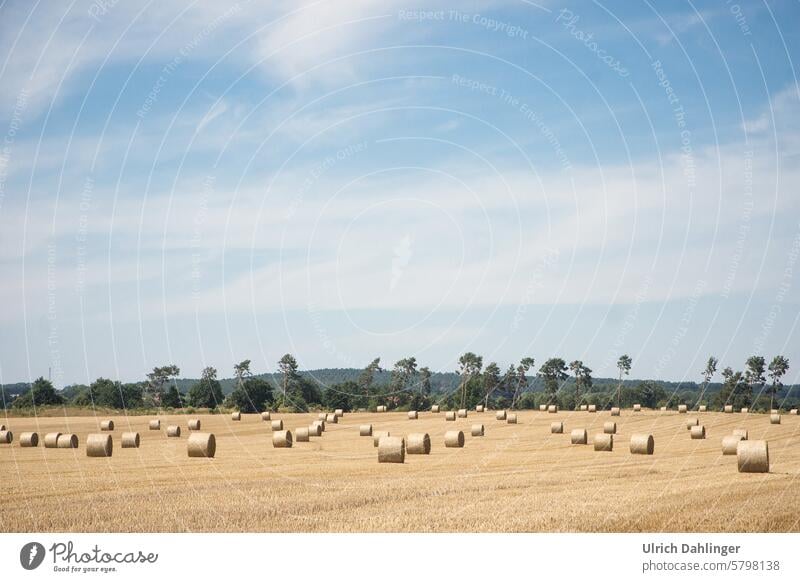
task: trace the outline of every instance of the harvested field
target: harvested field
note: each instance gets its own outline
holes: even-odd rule
[[[112,458],[86,457],[86,436],[98,428],[94,416],[3,418],[4,424],[17,435],[27,431],[75,433],[81,441],[78,449],[21,448],[18,442],[0,446],[0,470],[4,484],[4,499],[0,507],[0,526],[4,532],[165,531],[308,531],[341,532],[406,531],[522,532],[529,531],[800,532],[800,416],[785,416],[781,425],[770,424],[769,415],[705,412],[703,418],[709,437],[694,441],[687,436],[685,414],[645,411],[635,414],[626,411],[618,418],[613,452],[595,453],[592,446],[571,446],[569,431],[584,426],[591,435],[601,432],[611,413],[518,411],[518,425],[489,421],[484,437],[472,438],[470,429],[476,420],[494,419],[494,412],[471,413],[469,418],[446,423],[441,415],[420,411],[418,420],[409,424],[407,412],[349,413],[309,442],[295,442],[292,448],[273,448],[270,427],[257,415],[243,414],[238,423],[228,415],[199,415],[204,431],[216,434],[216,458],[187,457],[187,431],[179,438],[167,438],[165,431],[148,431],[149,416],[115,416],[114,440],[124,432],[140,432],[140,448],[115,448]],[[403,464],[379,463],[372,439],[358,436],[362,423],[403,438],[410,432],[428,432],[432,445],[430,455],[407,455]],[[770,474],[738,473],[736,455],[722,456],[721,439],[738,428],[748,429],[750,440],[769,440]],[[631,455],[628,441],[633,433],[652,434],[656,442],[654,455]],[[318,415],[314,414],[272,414],[290,428],[309,425]],[[444,448],[444,433],[449,430],[464,430],[465,448]],[[185,415],[164,415],[161,426],[186,424]],[[564,421],[565,434],[550,434],[552,421]]]

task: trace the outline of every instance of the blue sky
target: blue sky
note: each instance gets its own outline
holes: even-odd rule
[[[213,364],[227,377],[234,363],[249,357],[258,371],[273,370],[282,353],[294,352],[302,367],[361,367],[379,355],[387,365],[410,354],[435,370],[454,370],[458,356],[468,349],[504,366],[523,357],[582,359],[600,376],[614,374],[618,354],[633,356],[633,377],[696,380],[709,354],[740,370],[748,354],[785,355],[798,365],[798,256],[800,252],[800,101],[797,78],[800,8],[796,2],[544,2],[510,1],[459,3],[336,1],[308,2],[1,3],[0,17],[0,382],[24,381],[51,372],[58,385],[109,377],[135,381],[154,366],[174,361],[188,377]],[[798,381],[798,366],[786,381]]]

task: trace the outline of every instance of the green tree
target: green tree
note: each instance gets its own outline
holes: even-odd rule
[[[419,377],[420,393],[426,396],[429,396],[432,390],[431,381],[432,374],[429,368],[427,366],[419,369]]]
[[[222,404],[224,397],[220,383],[217,378],[217,370],[212,367],[207,367],[203,369],[200,380],[189,389],[187,399],[190,406],[213,409]]]
[[[422,393],[418,391],[414,391],[410,396],[408,403],[409,410],[425,410],[429,408],[431,403],[429,396]]]
[[[119,384],[112,381],[112,380],[100,377],[89,386],[88,394],[95,406],[122,408],[121,401],[117,387]]]
[[[237,380],[237,386],[242,386],[246,379],[252,376],[251,369],[250,371],[251,360],[248,359],[234,365],[234,374]]]
[[[169,387],[169,388],[163,395],[161,402],[161,406],[168,408],[179,408],[183,407],[181,395],[176,385],[174,384]]]
[[[482,375],[483,388],[484,396],[483,403],[486,408],[488,408],[490,396],[501,386],[500,369],[496,362],[490,362],[485,368]]]
[[[86,389],[82,389],[76,393],[70,402],[71,405],[78,407],[89,407],[93,406],[93,402],[90,391],[87,387]]]
[[[376,374],[382,371],[380,364],[381,357],[376,358],[363,370],[358,379],[358,384],[365,399],[365,406],[370,397],[370,393],[373,385]]]
[[[463,408],[472,408],[478,404],[482,404],[484,401],[485,391],[482,374],[479,373],[471,377],[467,383],[465,389],[465,394],[464,404],[459,407]]]
[[[310,379],[298,374],[289,384],[289,404],[297,412],[308,410],[309,405],[322,404],[323,400],[323,395],[318,384]],[[350,393],[355,395],[355,392]]]
[[[346,412],[352,410],[352,401],[353,397],[359,394],[361,388],[358,383],[351,381],[335,384],[329,387],[325,391],[323,400],[324,406],[330,410],[342,409]]]
[[[528,381],[527,372],[534,366],[535,360],[531,357],[525,357],[521,359],[519,366],[517,366],[514,381],[514,390],[510,407],[515,408],[519,405],[519,401],[523,393],[528,388]],[[507,372],[507,376],[511,382],[511,378]]]
[[[701,402],[705,395],[708,386],[717,369],[718,361],[714,356],[710,356],[708,360],[705,368],[702,374],[703,378],[703,382],[702,389],[698,397],[698,402]]]
[[[282,376],[282,381],[281,385],[283,394],[283,399],[286,400],[290,384],[298,378],[298,364],[296,360],[292,355],[287,353],[279,360],[278,365],[279,370]]]
[[[251,376],[247,377],[243,377],[241,382],[228,397],[228,403],[233,407],[242,412],[261,412],[268,409],[272,405],[273,399],[273,392],[271,384],[264,379]]]
[[[563,381],[568,377],[567,370],[567,366],[565,362],[562,358],[549,358],[540,368],[538,374],[544,379],[545,389],[545,393],[547,397],[548,403],[552,404],[556,402],[559,389],[559,382]]]
[[[636,388],[635,394],[638,401],[647,408],[656,408],[660,402],[666,399],[666,393],[663,387],[652,381],[643,381]]]
[[[789,360],[785,357],[781,355],[776,355],[768,366],[769,376],[772,381],[772,383],[769,389],[770,397],[770,409],[774,408],[774,399],[779,390],[782,385],[782,377],[788,372],[789,366]]]
[[[627,354],[623,354],[618,360],[617,365],[619,372],[619,380],[617,390],[617,407],[620,407],[621,389],[623,381],[623,375],[628,375],[630,371],[632,364],[632,360]]]
[[[723,382],[719,391],[716,395],[717,405],[721,408],[728,404],[733,404],[731,401],[734,393],[732,379],[734,375],[734,372],[731,367],[725,367],[721,373]]]
[[[717,396],[717,404],[721,408],[729,404],[737,408],[749,406],[752,398],[752,391],[745,379],[745,375],[739,371],[734,372],[731,367],[727,367],[722,371],[723,385]]]
[[[81,406],[99,406],[120,409],[140,408],[143,404],[143,390],[141,384],[131,383],[123,383],[100,377],[96,380],[82,393],[81,398],[72,399],[74,404]]]
[[[144,396],[144,400],[147,405],[160,406],[164,395],[164,387],[171,379],[173,380],[180,375],[180,370],[176,365],[173,364],[160,367],[154,367],[153,371],[147,374],[148,383]]]
[[[746,362],[746,369],[744,375],[744,379],[749,388],[749,396],[747,399],[747,405],[753,402],[755,391],[758,386],[763,387],[766,381],[765,374],[765,368],[766,364],[763,356],[750,356]]]
[[[581,394],[586,392],[592,385],[591,369],[585,366],[583,362],[579,360],[575,360],[569,364],[569,368],[573,373],[575,377],[575,408],[577,409],[581,402]]]
[[[459,366],[457,372],[460,378],[459,388],[461,397],[460,400],[460,407],[463,408],[466,406],[468,383],[476,376],[480,373],[483,365],[483,358],[471,352],[465,352],[459,359]]]
[[[398,391],[404,391],[408,388],[409,384],[413,384],[417,373],[417,363],[415,357],[407,357],[396,362],[391,374],[391,385],[393,390]]]
[[[16,408],[21,408],[48,405],[55,405],[63,403],[63,398],[58,394],[50,381],[40,377],[31,385],[30,389],[19,396],[15,399],[12,406]]]
[[[141,408],[144,404],[143,396],[144,390],[142,383],[123,383],[117,386],[121,400],[120,403],[122,408],[130,409],[137,408]]]
[[[290,354],[286,354],[278,361],[278,368],[281,375],[280,390],[281,392],[278,397],[272,404],[276,409],[288,409],[295,412],[304,412],[309,410],[309,405],[323,404],[323,394],[318,383],[300,374],[298,370],[298,364],[295,358]]]

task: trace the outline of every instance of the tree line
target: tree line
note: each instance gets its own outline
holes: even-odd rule
[[[632,368],[632,358],[624,353],[617,361],[618,376],[614,382],[595,382],[592,369],[579,360],[567,361],[557,357],[546,359],[535,372],[534,357],[526,357],[502,371],[496,362],[484,363],[483,356],[468,351],[460,356],[455,374],[457,384],[451,389],[433,388],[433,373],[427,366],[419,366],[415,357],[401,358],[388,370],[381,367],[381,358],[375,358],[352,379],[324,386],[313,378],[300,373],[296,357],[286,353],[277,363],[278,377],[271,381],[252,372],[250,359],[239,362],[233,368],[234,388],[226,397],[214,366],[204,368],[200,378],[183,393],[178,387],[179,367],[173,364],[155,367],[142,382],[126,383],[100,378],[68,397],[58,392],[48,380],[40,378],[9,404],[16,408],[52,405],[93,406],[122,409],[178,409],[182,408],[233,409],[250,412],[269,410],[304,411],[322,408],[351,410],[371,409],[384,404],[390,409],[425,410],[435,403],[448,408],[471,408],[478,404],[495,408],[528,409],[544,404],[556,404],[565,409],[576,409],[585,404],[594,404],[602,409],[614,406],[628,407],[636,403],[649,407],[704,404],[720,408],[728,404],[755,410],[776,408],[775,398],[783,387],[783,379],[789,369],[789,360],[783,356],[775,356],[768,365],[762,356],[750,356],[740,372],[727,367],[721,372],[722,384],[716,392],[709,390],[718,368],[718,358],[710,356],[700,376],[702,380],[696,392],[668,390],[661,383],[650,380],[631,386],[625,380]],[[786,399],[778,405],[787,405],[793,402]],[[531,389],[535,381],[540,389]]]

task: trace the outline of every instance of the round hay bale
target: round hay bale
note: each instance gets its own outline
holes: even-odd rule
[[[391,436],[389,431],[374,431],[372,437],[373,435],[373,444],[374,448],[379,446],[379,442],[381,438]]]
[[[588,405],[584,404],[582,405],[580,405],[579,410],[582,411],[587,411],[588,409]]]
[[[12,431],[6,430],[0,430],[0,444],[8,444],[12,443],[13,439],[13,435]]]
[[[632,434],[630,441],[630,454],[637,454],[652,455],[654,452],[654,437],[650,434]]]
[[[698,410],[700,411],[698,412],[704,413],[702,412],[707,412],[707,406],[705,405],[700,405]]]
[[[588,407],[588,412],[591,413],[596,413],[597,409],[596,405],[594,404],[589,404]]]
[[[737,449],[739,442],[744,440],[741,435],[728,435],[723,437],[721,445],[722,445],[722,455],[733,455],[737,454]]]
[[[737,453],[738,471],[748,473],[765,473],[769,472],[769,459],[768,444],[766,440],[744,441],[738,442],[737,449]]]
[[[612,407],[611,410],[611,416],[620,416],[620,408],[616,407]]]
[[[741,407],[740,413],[745,414],[749,413],[749,408],[743,407],[742,409]]]
[[[725,405],[723,411],[724,409],[724,413],[733,413],[733,406],[731,405]]]
[[[688,409],[687,405],[683,404],[680,404],[678,407],[678,412],[682,414],[683,414],[687,413]]]
[[[329,413],[326,418],[326,422],[332,423],[334,424],[338,424],[338,418],[335,413]]]
[[[292,438],[292,433],[288,430],[280,430],[273,432],[272,438],[272,443],[274,448],[291,448],[293,439]]]
[[[360,434],[360,436],[372,436],[372,425],[370,424],[364,424],[366,425],[361,425],[359,430]]]
[[[310,436],[314,437],[318,437],[322,436],[322,433],[321,426],[315,423],[312,423],[312,424],[308,426],[309,434]]]
[[[241,421],[241,413],[240,411],[236,411],[236,412],[231,413],[231,420],[234,421]]]
[[[455,421],[456,419],[456,413],[453,411],[447,411],[445,417],[447,422],[448,421]]]
[[[271,412],[269,411],[265,411],[261,413],[261,417],[262,421],[266,422],[267,421],[271,421]]]
[[[214,458],[216,450],[216,441],[214,433],[206,433],[196,432],[189,435],[187,442],[187,452],[189,457]]]
[[[431,449],[431,443],[429,435],[426,433],[412,433],[407,436],[406,452],[409,454],[429,454]]]
[[[546,412],[547,410],[547,405],[542,404],[540,405],[539,406],[539,411]]]
[[[176,438],[180,437],[181,435],[181,429],[179,426],[175,425],[168,425],[167,428],[167,437]]]
[[[466,418],[468,417],[468,413],[467,409],[459,409],[457,413],[457,416],[460,418]]]
[[[448,448],[462,448],[464,445],[464,435],[462,431],[458,430],[453,430],[445,433],[445,446]]]
[[[610,435],[616,434],[617,427],[616,422],[610,421],[609,422],[605,422],[604,425],[603,429],[605,434],[612,434]]]
[[[201,422],[200,419],[190,419],[188,422],[188,429],[191,430],[200,430],[201,426]]]
[[[97,433],[87,435],[86,446],[86,457],[111,457],[113,452],[113,441],[111,435]]]
[[[595,451],[613,451],[613,444],[614,436],[610,434],[599,433],[594,436],[593,442]]]
[[[57,448],[78,448],[79,444],[79,440],[76,434],[60,434],[57,441]]]
[[[517,424],[517,414],[508,414],[507,417],[507,423],[510,424]]]
[[[432,405],[431,408],[431,412],[434,413],[439,413],[440,411],[440,406],[438,405]]]
[[[334,413],[337,418],[339,417],[343,417],[344,416],[344,412],[343,409],[335,409]]]
[[[310,442],[310,435],[309,431],[307,427],[299,427],[301,428],[296,428],[295,433],[295,437],[297,442]]]
[[[387,407],[384,405],[379,405],[378,407],[377,405],[376,411],[379,413],[383,413],[387,412]]]
[[[327,414],[325,413],[319,413],[318,416],[318,420],[325,421],[327,418]]]
[[[37,447],[39,443],[39,438],[38,433],[34,432],[24,432],[20,434],[20,447]]]
[[[418,418],[418,414],[417,411],[409,411],[408,414],[408,419],[413,420]]]
[[[496,420],[506,420],[506,418],[507,414],[505,410],[501,410],[496,412]]]
[[[587,435],[587,431],[584,429],[573,429],[571,432],[571,444],[575,445],[580,444],[584,445],[588,443]]]
[[[471,436],[476,437],[480,437],[484,436],[484,425],[482,424],[473,424],[471,428]]]
[[[476,405],[475,409],[476,411],[476,412],[480,413],[484,412],[484,405]]]
[[[552,434],[563,434],[564,429],[563,424],[563,422],[552,422],[550,426],[551,435]]]
[[[634,404],[633,409],[634,412],[641,412],[641,405],[639,404]]]
[[[734,429],[732,433],[733,435],[737,435],[742,437],[743,440],[748,440],[748,433],[747,429]]]
[[[705,427],[701,425],[697,425],[690,428],[691,439],[697,440],[701,440],[706,438],[706,434]]]
[[[549,405],[547,409],[547,412],[550,413],[556,413],[558,412],[558,408],[557,405]]]
[[[791,409],[789,412],[790,415],[798,415],[798,409]]]
[[[279,419],[275,420],[271,420],[271,430],[274,432],[283,430],[283,421]]]
[[[319,426],[320,430],[320,432],[325,432],[326,428],[326,424],[324,420],[317,420],[311,424]]]
[[[121,434],[121,444],[122,448],[139,448],[140,444],[140,436],[138,432],[126,432]]]
[[[153,419],[149,421],[149,430],[160,430],[160,420],[158,419]]]
[[[101,431],[113,431],[114,429],[114,421],[112,420],[105,420],[101,421],[100,426]],[[87,441],[87,445],[88,447],[88,443]]]
[[[781,415],[779,414],[771,414],[770,417],[770,424],[780,424],[781,422]]]
[[[666,406],[662,406],[660,409],[660,411],[664,412],[667,411],[667,407]]]
[[[692,427],[695,426],[699,425],[699,419],[695,418],[688,418],[686,424],[686,429],[690,431]]]
[[[61,432],[55,432],[51,433],[47,433],[44,438],[44,448],[57,448],[57,442],[59,437],[61,436]]]
[[[396,437],[386,436],[381,438],[378,447],[378,463],[404,463],[406,451],[405,440],[401,437]]]
[[[777,409],[771,409],[770,412],[770,414],[779,414],[779,410]]]

